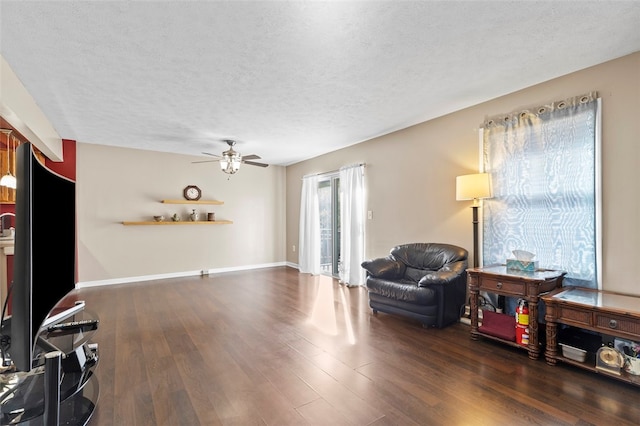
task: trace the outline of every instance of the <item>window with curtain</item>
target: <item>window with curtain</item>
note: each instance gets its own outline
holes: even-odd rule
[[[600,212],[600,102],[595,92],[528,110],[520,111],[487,120],[482,128],[483,167],[491,176],[494,197],[483,202],[483,233],[482,258],[485,265],[505,262],[507,258],[513,258],[512,251],[518,249],[535,253],[540,267],[567,271],[565,285],[600,288],[600,234],[599,230]]]

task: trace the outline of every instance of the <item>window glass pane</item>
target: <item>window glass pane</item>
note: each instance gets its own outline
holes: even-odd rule
[[[320,252],[321,258],[320,262],[321,272],[331,274],[333,261],[333,242],[332,219],[332,201],[331,180],[326,180],[318,183],[318,193],[320,220],[320,240],[321,248]]]
[[[330,177],[318,183],[318,191],[320,222],[321,266],[321,273],[329,275],[337,276],[339,271],[340,249],[340,224],[339,211],[340,207],[339,196],[339,177]]]

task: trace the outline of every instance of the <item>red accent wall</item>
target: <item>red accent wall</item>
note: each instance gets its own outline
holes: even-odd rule
[[[15,204],[0,204],[0,213],[10,212],[15,214]]]
[[[63,149],[63,162],[54,162],[45,157],[45,165],[53,171],[74,181],[76,180],[76,141],[66,139],[62,139]]]

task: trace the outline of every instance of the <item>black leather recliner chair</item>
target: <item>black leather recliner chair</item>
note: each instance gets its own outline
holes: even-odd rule
[[[365,261],[361,265],[367,272],[366,284],[369,294],[369,302],[374,314],[378,311],[405,316],[419,320],[425,327],[444,327],[460,319],[461,309],[465,302],[466,288],[467,250],[450,244],[424,243],[412,243],[397,246],[392,249],[387,257]]]

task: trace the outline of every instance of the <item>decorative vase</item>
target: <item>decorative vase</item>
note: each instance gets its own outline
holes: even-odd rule
[[[215,213],[213,212],[209,212],[207,215],[207,220],[210,221],[215,221]]]
[[[180,221],[180,218],[176,212],[171,218],[173,220],[171,221],[178,222]]]
[[[193,209],[191,214],[190,215],[190,220],[195,222],[196,221],[198,220],[198,215],[195,209]]]

